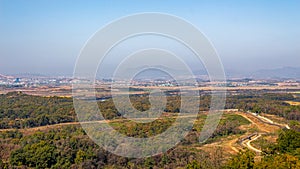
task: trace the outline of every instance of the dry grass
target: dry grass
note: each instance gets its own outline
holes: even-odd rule
[[[273,132],[275,132],[280,129],[279,127],[272,125],[271,125],[264,123],[257,118],[252,115],[248,113],[236,113],[242,116],[251,122],[253,126],[257,127],[259,130],[259,131],[268,133]]]
[[[287,103],[294,106],[299,106],[300,104],[300,102],[290,101],[284,101]]]

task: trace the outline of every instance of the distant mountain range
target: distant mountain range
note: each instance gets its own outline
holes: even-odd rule
[[[293,79],[300,80],[300,67],[281,67],[283,68],[269,69],[263,69],[256,71],[250,72],[246,72],[235,70],[225,70],[225,75],[226,73],[227,78],[242,78],[263,79]],[[163,76],[162,74],[157,71],[153,70],[147,70],[147,72],[143,74],[142,78],[143,77],[152,78]],[[183,73],[185,72],[181,72],[181,70],[177,69],[163,67],[164,69],[169,71],[176,75],[184,76],[188,75]],[[197,76],[206,76],[207,74],[206,70],[202,69],[198,69],[194,68],[195,69],[192,69],[193,74]]]
[[[12,76],[16,77],[25,78],[29,78],[34,77],[38,78],[41,77],[39,78],[44,77],[48,77],[48,76],[43,74],[37,73],[19,73],[17,74],[12,74]]]
[[[300,67],[281,67],[283,68],[269,69],[264,69],[252,72],[245,72],[234,70],[225,70],[225,75],[226,73],[227,78],[242,78],[263,79],[293,79],[300,80]],[[138,74],[138,78],[145,79],[143,78],[153,79],[161,77],[164,78],[169,78],[168,74],[162,72],[158,70],[152,69],[146,71],[139,75]],[[35,74],[29,73],[20,73],[22,74],[6,75],[0,74],[0,78],[8,78],[19,77],[24,78],[33,77],[37,78],[50,77],[56,77],[54,76],[50,76],[34,73]],[[181,76],[187,76],[182,70],[164,67],[159,67],[158,65],[158,69],[160,69],[165,70],[174,75]],[[195,68],[191,70],[195,76],[206,76],[207,74],[206,70],[202,69],[195,69]],[[129,74],[131,72],[136,72],[137,70],[141,70],[141,68],[134,68],[127,70]],[[191,77],[187,77],[185,78],[189,78]]]
[[[226,69],[225,72],[227,78],[243,78],[262,79],[295,79],[300,80],[300,67],[281,67],[283,68],[269,69],[262,69],[257,71],[249,72],[242,72],[244,71]],[[204,70],[199,70],[193,70],[194,74],[197,75],[207,75],[207,72]]]
[[[1,74],[0,73],[0,78],[5,79],[9,78],[13,78],[13,76],[9,76]]]
[[[262,79],[291,79],[289,78],[296,79],[300,79],[300,67],[282,67],[284,68],[270,69],[265,69],[254,72],[249,75],[249,77],[257,79],[257,78]]]

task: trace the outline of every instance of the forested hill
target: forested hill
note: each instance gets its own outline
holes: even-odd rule
[[[71,98],[53,97],[44,97],[27,95],[20,92],[12,92],[5,95],[0,95],[0,128],[4,129],[5,128],[25,128],[32,127],[41,126],[60,123],[67,122],[71,122],[76,120],[76,116],[73,107],[72,100]]]
[[[68,125],[51,125],[52,124],[76,121],[76,115],[73,108],[72,98],[32,96],[17,92],[0,95],[0,127],[5,130],[0,130],[0,168],[96,168],[209,168],[213,169],[230,168],[236,169],[241,168],[300,168],[300,127],[299,118],[300,113],[299,98],[292,94],[267,93],[263,92],[249,93],[242,93],[227,96],[226,109],[240,109],[241,112],[230,112],[224,113],[218,126],[210,138],[204,143],[199,143],[199,135],[206,117],[205,111],[209,109],[210,101],[210,95],[201,96],[199,109],[200,113],[191,131],[177,146],[163,154],[143,159],[134,159],[117,156],[104,150],[92,141],[78,123],[64,123]],[[111,98],[103,102],[98,102],[103,114],[106,119],[117,119],[108,121],[113,128],[121,133],[131,137],[147,138],[165,131],[174,121],[180,108],[180,96],[168,96],[167,105],[164,111],[164,118],[149,123],[137,124],[125,119],[121,119],[124,112],[118,112],[114,106]],[[254,133],[261,132],[259,128],[255,127],[255,124],[247,119],[247,111],[264,114],[273,114],[269,116],[280,119],[292,129],[284,129],[272,132],[262,133],[260,138],[252,142],[253,146],[263,151],[259,156],[261,160],[255,161],[258,155],[250,151],[244,151],[246,147],[237,143],[239,139]],[[135,108],[141,110],[148,110],[149,106],[148,97],[132,96],[131,101]],[[50,125],[51,127],[32,128],[32,127]],[[231,147],[236,148],[239,153],[233,152]],[[96,116],[89,120],[98,120]],[[253,115],[252,120],[257,116]]]

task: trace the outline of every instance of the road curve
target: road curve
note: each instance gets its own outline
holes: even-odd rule
[[[254,141],[260,137],[261,137],[261,134],[258,134],[252,138],[248,140],[244,140],[242,144],[246,145],[247,147],[257,153],[261,153],[262,151],[256,148],[251,145],[251,142]],[[247,143],[244,143],[245,142]]]
[[[290,129],[290,127],[286,124],[284,124],[276,123],[269,119],[265,117],[249,112],[244,112],[246,113],[237,113],[242,116],[252,123],[253,124],[257,126],[259,130],[263,132],[263,133],[259,133],[254,133],[247,136],[239,140],[239,142],[242,146],[246,147],[251,150],[257,153],[261,153],[262,151],[256,148],[251,145],[251,142],[256,140],[257,139],[263,135],[261,134],[265,133],[269,133],[272,132],[269,127],[268,130],[265,125],[273,126],[276,127],[281,128],[285,128]]]

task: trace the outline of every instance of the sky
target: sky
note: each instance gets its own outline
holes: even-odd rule
[[[89,38],[98,30],[112,21],[128,15],[145,12],[160,12],[174,15],[184,19],[194,25],[211,41],[219,55],[226,70],[243,72],[284,67],[300,67],[300,0],[267,0],[263,1],[259,0],[246,1],[234,0],[196,0],[192,1],[156,0],[148,1],[144,0],[120,1],[114,0],[103,1],[55,0],[0,0],[0,74],[36,73],[50,75],[72,75],[76,61],[80,51]],[[109,58],[107,63],[109,66]]]

